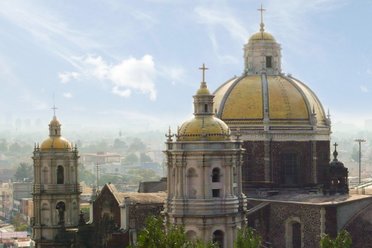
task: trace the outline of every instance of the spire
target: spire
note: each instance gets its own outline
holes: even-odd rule
[[[262,5],[261,3],[261,8],[260,9],[256,9],[261,12],[261,19],[260,28],[260,32],[264,32],[265,31],[264,28],[263,16],[263,12],[267,10],[262,8],[264,7]]]
[[[56,110],[57,108],[54,103],[52,108],[51,108],[53,111],[53,118],[50,123],[49,126],[49,136],[52,137],[57,137],[61,136],[61,125],[56,116]]]
[[[335,147],[333,154],[334,158],[333,161],[338,161],[337,157],[338,155],[337,148],[338,144],[336,143],[335,142],[333,146]]]
[[[214,115],[213,110],[213,100],[214,96],[210,93],[207,87],[207,85],[205,81],[205,71],[208,70],[208,69],[203,62],[202,67],[199,67],[199,70],[202,70],[202,81],[199,88],[194,97],[194,114],[199,115]]]
[[[207,88],[207,86],[205,80],[205,71],[209,69],[206,67],[205,66],[204,62],[202,66],[203,67],[199,67],[199,70],[202,70],[202,79],[200,88]]]

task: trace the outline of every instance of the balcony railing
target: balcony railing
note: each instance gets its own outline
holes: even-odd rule
[[[37,184],[33,186],[33,193],[37,194],[38,193],[77,193],[82,192],[82,187],[78,184]]]

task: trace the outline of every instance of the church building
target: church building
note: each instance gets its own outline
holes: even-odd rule
[[[77,148],[72,146],[70,142],[61,136],[61,125],[55,114],[49,125],[49,137],[42,142],[40,146],[36,145],[33,153],[34,169],[33,199],[34,205],[34,219],[32,224],[33,232],[32,238],[35,242],[35,248],[71,247],[71,236],[68,231],[78,226],[79,222],[79,198],[81,191],[79,184],[78,171],[78,159],[79,157]]]
[[[215,107],[218,117],[226,123],[233,132],[240,132],[244,141],[243,147],[245,148],[243,171],[243,189],[246,194],[252,189],[256,192],[259,187],[262,192],[277,190],[281,188],[308,187],[315,187],[324,183],[324,171],[329,162],[330,146],[330,118],[326,114],[320,101],[311,89],[298,79],[288,74],[283,73],[281,67],[281,46],[270,33],[265,31],[263,21],[261,18],[260,31],[252,35],[244,46],[244,66],[242,76],[234,77],[223,84],[215,91]]]

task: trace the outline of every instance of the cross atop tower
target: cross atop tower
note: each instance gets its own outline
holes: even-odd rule
[[[261,12],[261,16],[260,31],[263,32],[264,32],[264,28],[263,17],[263,12],[267,10],[263,8],[263,7],[261,3],[261,8],[260,9],[256,9]]]
[[[206,69],[204,62],[202,66],[203,67],[201,67],[198,69],[202,70],[202,82],[205,82],[205,71],[209,69],[207,67]]]
[[[55,103],[51,109],[53,110],[54,117],[56,117],[56,109],[58,109],[55,105]]]
[[[338,144],[336,143],[335,143],[333,145],[335,148],[336,151],[337,149]]]

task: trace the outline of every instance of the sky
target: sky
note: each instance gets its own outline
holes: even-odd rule
[[[59,1],[55,0],[5,1],[0,2],[0,129],[19,128],[45,129],[53,115],[52,106],[56,104],[58,117],[65,128],[78,130],[91,128],[119,130],[167,130],[169,125],[174,128],[193,115],[192,96],[200,85],[201,73],[198,69],[204,62],[209,69],[206,74],[207,85],[212,91],[235,75],[241,75],[243,71],[243,46],[252,34],[259,30],[260,14],[257,10],[262,3],[265,10],[264,17],[265,27],[282,46],[282,70],[305,82],[318,96],[325,109],[329,109],[333,123],[341,122],[362,125],[366,119],[372,119],[372,31],[372,0],[244,0],[227,1],[219,0],[204,1],[156,0],[125,1],[121,0],[83,0]]]

